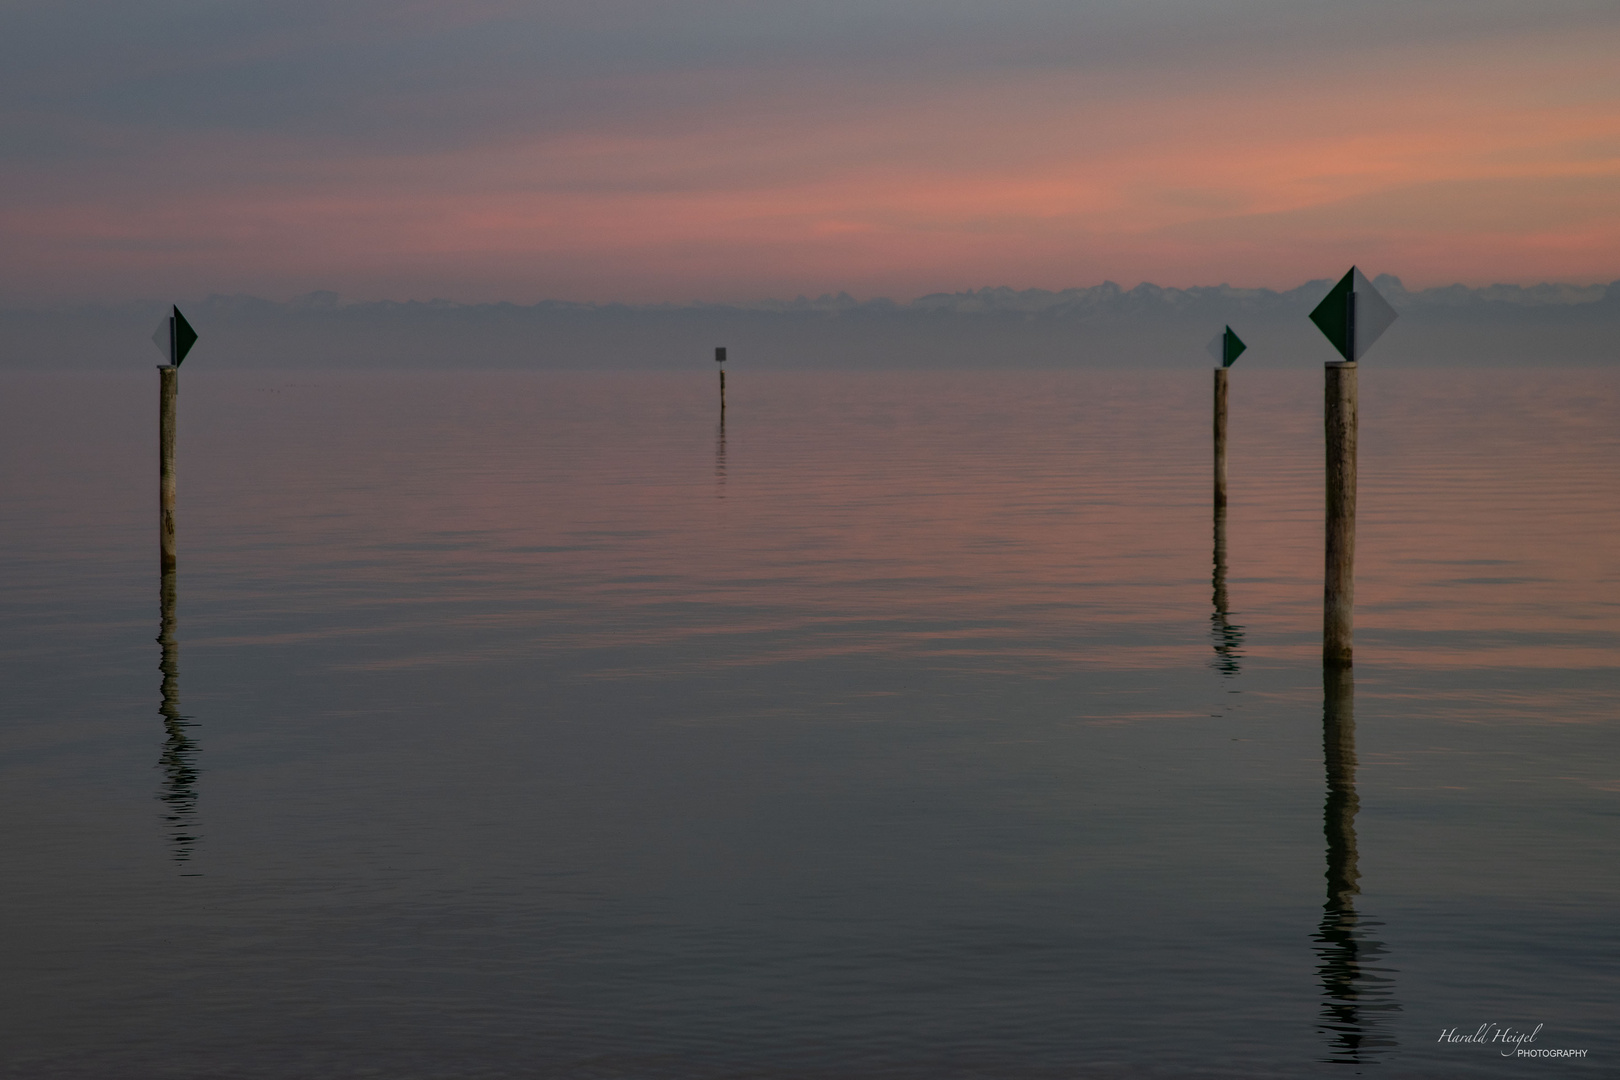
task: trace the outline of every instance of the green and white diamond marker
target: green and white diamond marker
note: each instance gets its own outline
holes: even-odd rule
[[[177,366],[181,363],[197,340],[199,336],[176,306],[172,306],[170,315],[163,318],[152,337],[153,342],[169,363]]]
[[[1310,314],[1311,319],[1346,360],[1356,362],[1398,317],[1395,311],[1356,267],[1352,267]]]
[[[1223,367],[1230,367],[1246,349],[1246,345],[1232,330],[1229,325],[1206,346],[1206,351]]]

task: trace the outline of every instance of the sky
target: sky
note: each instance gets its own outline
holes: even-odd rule
[[[1620,5],[1611,0],[755,0],[394,0],[49,0],[0,6],[0,307],[244,293],[280,300],[322,288],[356,300],[745,302],[840,291],[899,299],[989,285],[1059,289],[1103,282],[1290,288],[1356,264],[1414,287],[1620,279]]]

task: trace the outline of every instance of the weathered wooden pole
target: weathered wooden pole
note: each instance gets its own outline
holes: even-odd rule
[[[1215,508],[1224,508],[1227,504],[1227,417],[1228,395],[1228,367],[1214,368],[1214,406],[1213,427],[1214,449],[1214,482],[1213,499]]]
[[[1395,311],[1356,267],[1351,267],[1309,316],[1344,359],[1326,364],[1324,406],[1326,465],[1326,498],[1323,663],[1329,666],[1349,666],[1353,661],[1354,566],[1357,490],[1358,359],[1397,318]]]
[[[1217,655],[1216,666],[1224,675],[1236,675],[1239,670],[1238,659],[1241,655],[1242,628],[1231,625],[1228,619],[1226,576],[1226,554],[1228,391],[1228,370],[1247,347],[1228,325],[1207,346],[1207,351],[1219,364],[1214,370],[1213,393],[1213,504],[1214,526],[1212,631]]]
[[[174,572],[177,563],[175,511],[176,502],[175,451],[176,413],[178,385],[178,364],[159,365],[160,379],[160,406],[159,429],[160,455],[160,570],[165,573]]]
[[[160,453],[160,568],[164,573],[172,571],[176,568],[176,542],[175,509],[176,497],[175,464],[176,401],[178,390],[178,368],[198,339],[198,335],[176,306],[172,306],[171,311],[160,323],[152,339],[167,361],[159,366],[160,382],[159,449]]]
[[[1214,372],[1213,416],[1214,472],[1213,502],[1216,508],[1224,508],[1227,503],[1227,430],[1228,370],[1247,347],[1228,325],[1207,346],[1207,350],[1219,365]]]
[[[1323,662],[1329,666],[1350,666],[1353,660],[1354,577],[1357,486],[1358,368],[1355,362],[1326,363],[1324,409],[1326,456],[1326,496]]]

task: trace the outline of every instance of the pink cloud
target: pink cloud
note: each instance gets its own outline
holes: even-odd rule
[[[62,176],[47,166],[14,173],[0,235],[14,256],[0,274],[6,295],[30,297],[243,291],[284,295],[324,286],[358,297],[444,296],[463,300],[748,298],[841,289],[902,297],[987,283],[1063,287],[1102,280],[1290,286],[1349,259],[1401,274],[1412,285],[1530,279],[1603,280],[1620,276],[1620,126],[1610,71],[1618,42],[1598,33],[1370,54],[1350,63],[1146,78],[1127,70],[1006,72],[991,76],[838,85],[836,73],[789,70],[772,79],[727,75],[755,92],[716,98],[715,73],[627,76],[615,86],[647,107],[592,131],[495,131],[466,145],[390,151],[352,147],[340,139],[214,131],[169,135],[156,153]]]

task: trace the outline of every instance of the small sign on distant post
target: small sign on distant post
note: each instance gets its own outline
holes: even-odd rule
[[[1207,350],[1219,366],[1214,371],[1214,483],[1213,499],[1217,515],[1223,515],[1227,500],[1227,410],[1228,388],[1227,370],[1247,347],[1228,325],[1207,345]],[[1217,527],[1224,530],[1223,519],[1218,518]]]
[[[152,338],[154,344],[168,361],[160,367],[160,406],[159,429],[160,453],[160,567],[165,574],[175,571],[177,559],[175,515],[176,495],[175,461],[176,406],[178,368],[198,339],[198,335],[176,306],[171,306],[171,313],[163,318]]]

